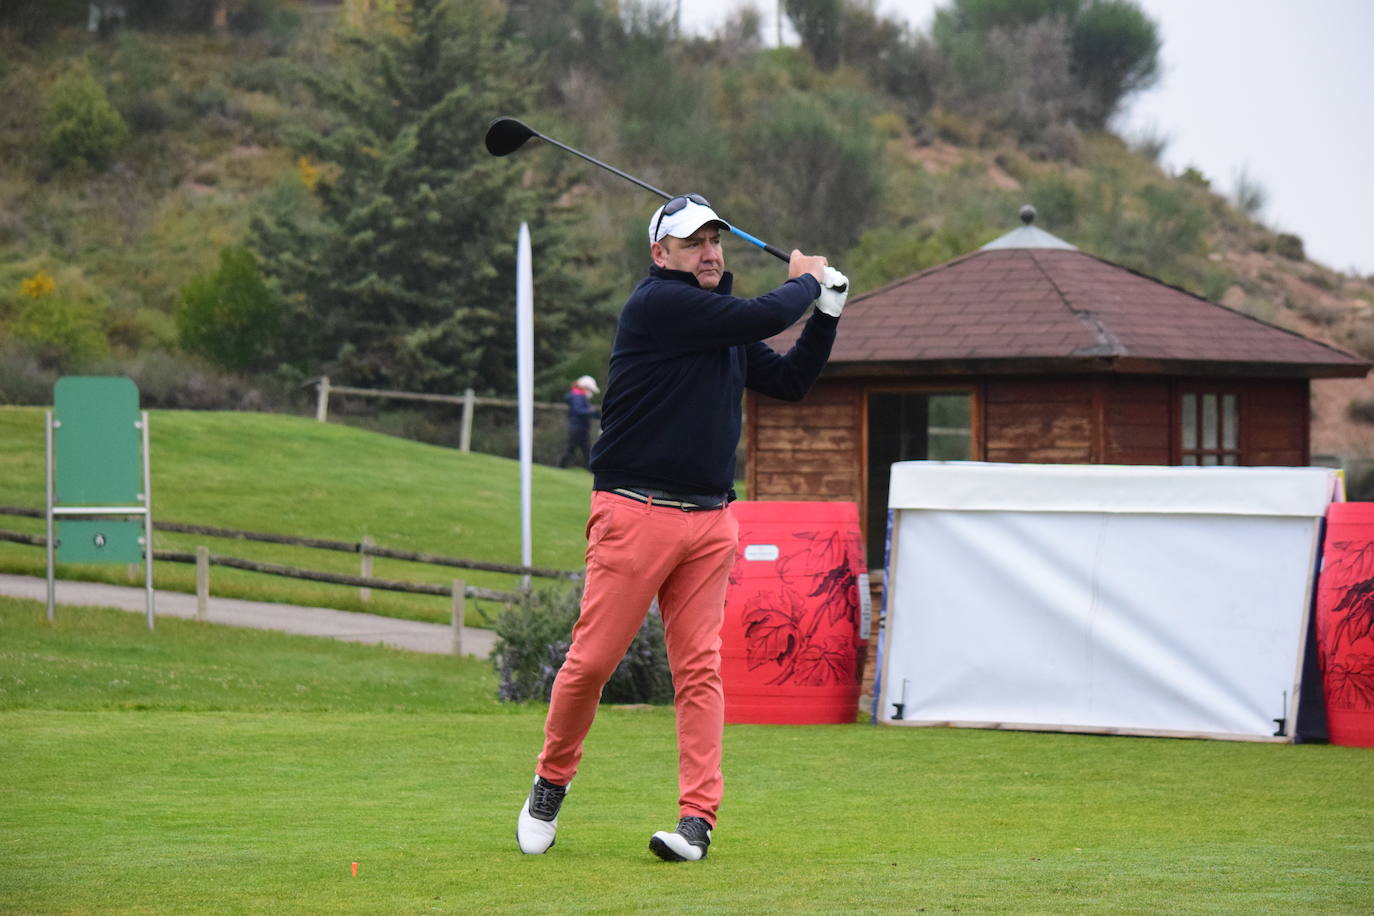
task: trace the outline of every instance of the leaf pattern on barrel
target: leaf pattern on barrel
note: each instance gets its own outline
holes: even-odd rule
[[[1332,664],[1328,676],[1331,686],[1329,700],[1341,708],[1354,710],[1374,709],[1374,655],[1348,655],[1343,661]]]
[[[756,593],[746,604],[743,616],[748,669],[752,671],[768,665],[777,665],[780,671],[768,683],[772,685],[828,686],[847,683],[855,677],[855,660],[851,642],[859,621],[858,569],[860,545],[855,535],[834,532],[795,531],[787,544],[801,546],[780,556],[775,567],[781,584],[781,593]],[[843,626],[844,633],[831,632],[836,626]],[[732,571],[731,584],[739,582]]]
[[[1374,654],[1352,651],[1362,639],[1374,651],[1374,544],[1364,539],[1339,541],[1329,545],[1329,559],[1321,573],[1322,589],[1340,597],[1318,621],[1319,658],[1328,693],[1328,702],[1340,708],[1352,710],[1374,710]]]
[[[1352,643],[1356,640],[1374,635],[1374,577],[1357,583],[1347,588],[1339,603],[1330,612],[1338,617],[1333,630],[1333,645],[1338,645],[1343,642]]]
[[[744,617],[747,649],[747,665],[750,670],[754,670],[766,664],[785,664],[795,652],[800,641],[800,635],[796,623],[791,617],[779,610],[767,607],[758,607],[748,612]]]

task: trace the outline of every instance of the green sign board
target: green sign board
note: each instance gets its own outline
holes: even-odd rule
[[[111,519],[82,520],[74,519],[62,519],[57,522],[57,560],[64,563],[107,563],[132,564],[141,562],[143,558],[141,539],[144,533],[144,523],[139,520]]]
[[[54,389],[55,451],[54,506],[118,506],[142,504],[141,432],[138,390],[133,381],[122,377],[91,377],[73,376],[59,379]]]

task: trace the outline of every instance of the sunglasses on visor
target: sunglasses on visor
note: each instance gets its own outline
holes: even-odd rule
[[[660,233],[661,225],[664,217],[679,212],[686,207],[689,202],[707,207],[711,206],[708,200],[701,195],[692,193],[671,198],[662,208],[655,224],[654,235],[656,240],[661,238]]]

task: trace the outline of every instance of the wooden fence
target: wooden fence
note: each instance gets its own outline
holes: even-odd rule
[[[518,401],[513,399],[478,397],[471,388],[466,389],[463,395],[444,395],[380,389],[365,389],[331,384],[328,375],[305,384],[317,387],[316,419],[321,422],[327,421],[330,395],[337,394],[366,397],[434,402],[461,405],[463,409],[460,430],[460,451],[470,452],[473,417],[476,406],[494,406],[513,408],[518,406]],[[567,404],[548,402],[533,402],[535,409],[553,410],[567,410]]]
[[[203,552],[200,565],[215,565],[285,577],[371,589],[451,597],[457,600],[463,597],[509,603],[519,600],[521,593],[463,585],[461,596],[456,594],[453,586],[378,578],[370,575],[372,557],[381,557],[437,566],[579,582],[582,572],[465,559],[383,547],[364,536],[358,543],[168,522],[154,520],[154,530],[279,544],[359,554],[362,558],[362,574],[358,576],[292,567]],[[0,541],[46,547],[46,536],[0,530]],[[153,560],[177,563],[198,563],[198,554],[153,549]],[[0,505],[0,515],[43,519],[43,510]]]

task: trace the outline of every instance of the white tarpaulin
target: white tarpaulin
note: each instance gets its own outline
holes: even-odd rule
[[[1323,468],[1143,467],[995,464],[972,462],[905,462],[892,465],[890,508],[894,511],[879,720],[896,724],[933,724],[1281,740],[1292,736],[1320,522],[1339,485],[1335,472]]]

